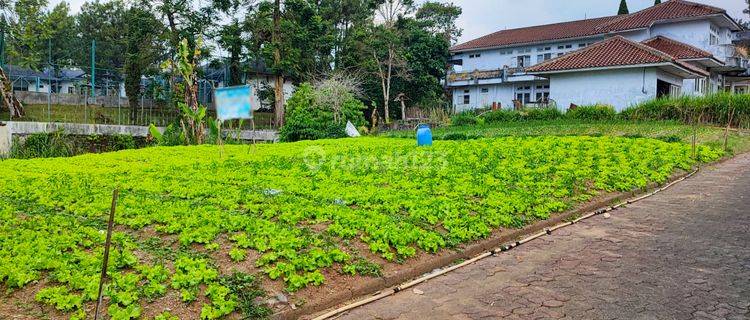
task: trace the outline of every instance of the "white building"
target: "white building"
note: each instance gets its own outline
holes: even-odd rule
[[[496,105],[508,109],[515,105],[554,104],[559,108],[566,109],[571,105],[609,104],[620,110],[641,101],[665,95],[692,94],[700,95],[731,87],[731,83],[748,79],[747,58],[737,50],[733,41],[738,40],[744,29],[722,9],[681,0],[671,0],[631,14],[500,31],[451,47],[452,60],[457,66],[448,74],[447,84],[453,95],[453,106],[459,111]]]

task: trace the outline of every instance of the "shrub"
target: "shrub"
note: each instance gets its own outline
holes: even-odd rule
[[[9,156],[13,158],[25,159],[36,158],[67,157],[76,154],[74,144],[69,140],[67,135],[62,130],[50,133],[37,133],[29,135],[24,141],[15,140],[11,148]]]
[[[622,115],[625,119],[634,120],[673,120],[690,123],[699,118],[702,123],[725,125],[731,117],[733,126],[750,127],[750,94],[734,94],[723,92],[702,96],[664,97],[646,101],[623,111]]]
[[[580,106],[576,108],[568,110],[565,116],[570,119],[583,120],[599,121],[608,120],[613,120],[617,118],[617,113],[613,107],[609,105],[604,105],[596,104],[598,105]]]
[[[466,111],[459,113],[455,114],[451,119],[451,125],[456,126],[474,125],[478,124],[478,120],[476,114],[472,111]]]
[[[309,84],[303,82],[288,101],[286,108],[286,122],[279,132],[281,141],[290,141],[311,140],[346,137],[345,128],[347,121],[351,121],[357,127],[366,124],[362,110],[366,108],[363,103],[351,95],[343,101],[335,116],[333,107],[326,105],[322,105],[317,102],[315,89]]]
[[[563,113],[555,107],[551,107],[549,108],[538,108],[528,109],[522,110],[522,117],[527,120],[555,120],[559,119],[563,117]]]
[[[509,122],[513,122],[521,120],[521,115],[519,112],[511,110],[502,110],[502,109],[487,113],[482,116],[486,123],[494,123]]]
[[[467,140],[468,138],[466,134],[462,133],[448,133],[442,137],[442,140],[455,140],[453,141]]]
[[[66,134],[64,131],[61,130],[50,133],[37,133],[29,135],[26,139],[15,139],[8,156],[12,158],[24,159],[37,158],[68,157],[88,153],[97,153],[110,152],[128,149],[133,149],[137,148],[139,144],[132,136],[120,134],[108,135],[91,135],[87,136]]]

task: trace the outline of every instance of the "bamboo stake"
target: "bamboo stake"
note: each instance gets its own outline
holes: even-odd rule
[[[109,253],[111,242],[111,236],[113,228],[113,223],[114,217],[117,201],[119,194],[119,189],[116,189],[113,191],[111,207],[108,223],[106,239],[105,244],[105,248],[101,273],[99,286],[98,293],[98,298],[95,310],[94,320],[98,320],[100,307],[103,299],[103,288],[107,272]]]

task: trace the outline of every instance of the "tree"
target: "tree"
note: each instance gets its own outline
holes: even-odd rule
[[[273,24],[271,44],[273,52],[273,70],[275,78],[274,85],[274,105],[276,124],[277,127],[281,127],[284,123],[284,91],[283,93],[284,77],[280,68],[281,62],[281,9],[281,0],[274,0],[273,13]]]
[[[166,24],[170,47],[173,51],[180,47],[182,40],[187,40],[189,48],[191,51],[196,49],[198,39],[204,37],[212,24],[216,22],[211,18],[214,14],[213,9],[209,6],[201,6],[204,2],[195,3],[191,0],[170,0],[148,1],[142,0],[144,4],[153,7],[157,16],[161,17]]]
[[[446,41],[450,44],[454,43],[462,35],[462,30],[456,26],[456,19],[461,15],[462,9],[452,3],[446,3],[427,1],[416,12],[416,20],[427,22],[426,28],[434,34],[442,34]]]
[[[229,85],[237,85],[241,84],[242,61],[241,57],[245,56],[244,48],[246,40],[244,38],[245,29],[248,25],[241,19],[248,15],[246,11],[250,9],[251,0],[213,0],[213,8],[224,16],[218,20],[230,21],[229,23],[217,26],[217,30],[216,34],[217,42],[229,55],[228,61],[229,69]]]
[[[661,0],[655,0],[655,1],[654,5],[658,5],[661,4]]]
[[[129,117],[131,122],[136,121],[138,100],[141,95],[141,80],[144,75],[152,75],[157,72],[156,68],[164,56],[164,37],[163,26],[154,14],[145,8],[139,5],[134,5],[127,10],[125,14],[126,27],[124,31],[126,39],[125,62],[124,72],[125,74],[125,89],[130,109]]]
[[[50,37],[50,31],[46,22],[46,14],[44,9],[47,5],[47,0],[19,0],[15,2],[14,9],[17,19],[10,22],[10,40],[9,57],[12,63],[21,66],[37,70],[42,68],[47,46],[47,41]]]
[[[74,52],[74,63],[90,73],[92,42],[96,42],[94,63],[98,80],[104,78],[119,81],[125,62],[126,42],[125,32],[127,28],[125,19],[126,7],[122,0],[117,0],[102,2],[96,0],[82,5],[81,10],[76,18],[77,28],[79,37],[77,47],[70,51]]]
[[[384,115],[385,123],[390,124],[390,116],[389,112],[392,95],[392,87],[394,75],[398,75],[405,78],[408,74],[406,62],[403,55],[400,31],[398,27],[399,20],[413,11],[413,1],[409,0],[386,0],[378,7],[377,11],[381,24],[376,26],[372,29],[373,35],[373,42],[371,48],[372,56],[375,63],[378,77],[381,83],[381,92],[383,96]]]
[[[627,5],[626,0],[621,0],[618,12],[618,15],[622,15],[629,14],[628,6]]]
[[[74,62],[71,51],[75,45],[76,38],[75,29],[75,17],[70,14],[70,6],[65,2],[60,2],[46,17],[47,28],[50,34],[49,41],[49,52],[53,69],[56,75],[63,67],[70,67]]]

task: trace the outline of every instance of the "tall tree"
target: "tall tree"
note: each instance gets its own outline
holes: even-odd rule
[[[50,37],[50,31],[46,23],[46,13],[44,10],[47,5],[47,0],[17,0],[14,5],[14,10],[17,17],[15,20],[10,22],[10,40],[9,57],[12,63],[25,67],[35,69],[41,69],[44,63],[44,59],[47,47],[47,41]]]
[[[119,80],[125,63],[126,41],[125,35],[126,25],[125,18],[126,6],[122,0],[115,0],[104,2],[95,0],[83,4],[79,13],[76,18],[79,44],[74,51],[76,55],[74,60],[77,65],[90,72],[92,42],[95,41],[95,64],[97,79]]]
[[[156,16],[146,8],[137,4],[127,9],[125,16],[126,26],[124,31],[126,39],[125,54],[125,64],[124,68],[125,78],[125,89],[130,108],[130,113],[129,115],[131,122],[136,121],[138,100],[141,95],[141,80],[144,75],[152,75],[156,73],[158,64],[164,57],[165,50],[164,45],[165,40],[164,37],[163,26]]]
[[[280,0],[274,0],[273,13],[273,24],[271,44],[273,53],[274,88],[274,108],[275,112],[276,126],[280,128],[284,123],[284,91],[283,93],[284,77],[281,68],[281,11],[282,9]]]
[[[655,0],[654,6],[655,5],[661,4],[661,0]]]
[[[46,22],[50,35],[49,48],[50,59],[53,65],[53,69],[56,74],[63,68],[72,66],[74,62],[74,57],[71,52],[75,46],[75,42],[76,36],[75,32],[76,26],[74,16],[70,15],[70,6],[64,1],[57,4],[47,16]]]
[[[618,12],[618,15],[622,15],[629,14],[629,10],[627,5],[626,0],[621,0]]]
[[[403,77],[408,75],[407,65],[404,57],[403,46],[399,26],[398,24],[402,18],[413,11],[413,0],[386,0],[377,8],[378,20],[383,22],[373,28],[373,42],[371,48],[372,57],[375,62],[378,77],[381,84],[381,91],[383,98],[384,117],[386,125],[390,123],[390,103],[393,98],[392,91],[392,87],[394,76],[399,75]]]
[[[242,58],[245,54],[244,49],[246,41],[244,37],[245,29],[247,25],[243,19],[247,16],[253,2],[252,0],[213,0],[213,7],[217,14],[221,14],[219,20],[228,21],[228,23],[217,25],[215,35],[216,41],[229,55],[228,59],[229,71],[229,85],[236,85],[241,84],[242,62]]]
[[[158,16],[162,18],[166,25],[169,37],[170,47],[173,51],[180,47],[182,39],[187,39],[190,50],[194,50],[198,39],[205,36],[211,25],[216,22],[212,18],[214,13],[213,8],[206,3],[199,1],[196,3],[192,0],[168,0],[146,1],[143,2],[153,7]]]
[[[456,21],[462,12],[462,8],[451,3],[445,3],[429,1],[421,5],[416,13],[416,19],[422,21],[427,22],[426,28],[433,33],[442,35],[450,44],[455,43],[462,33],[461,29],[456,26]]]

